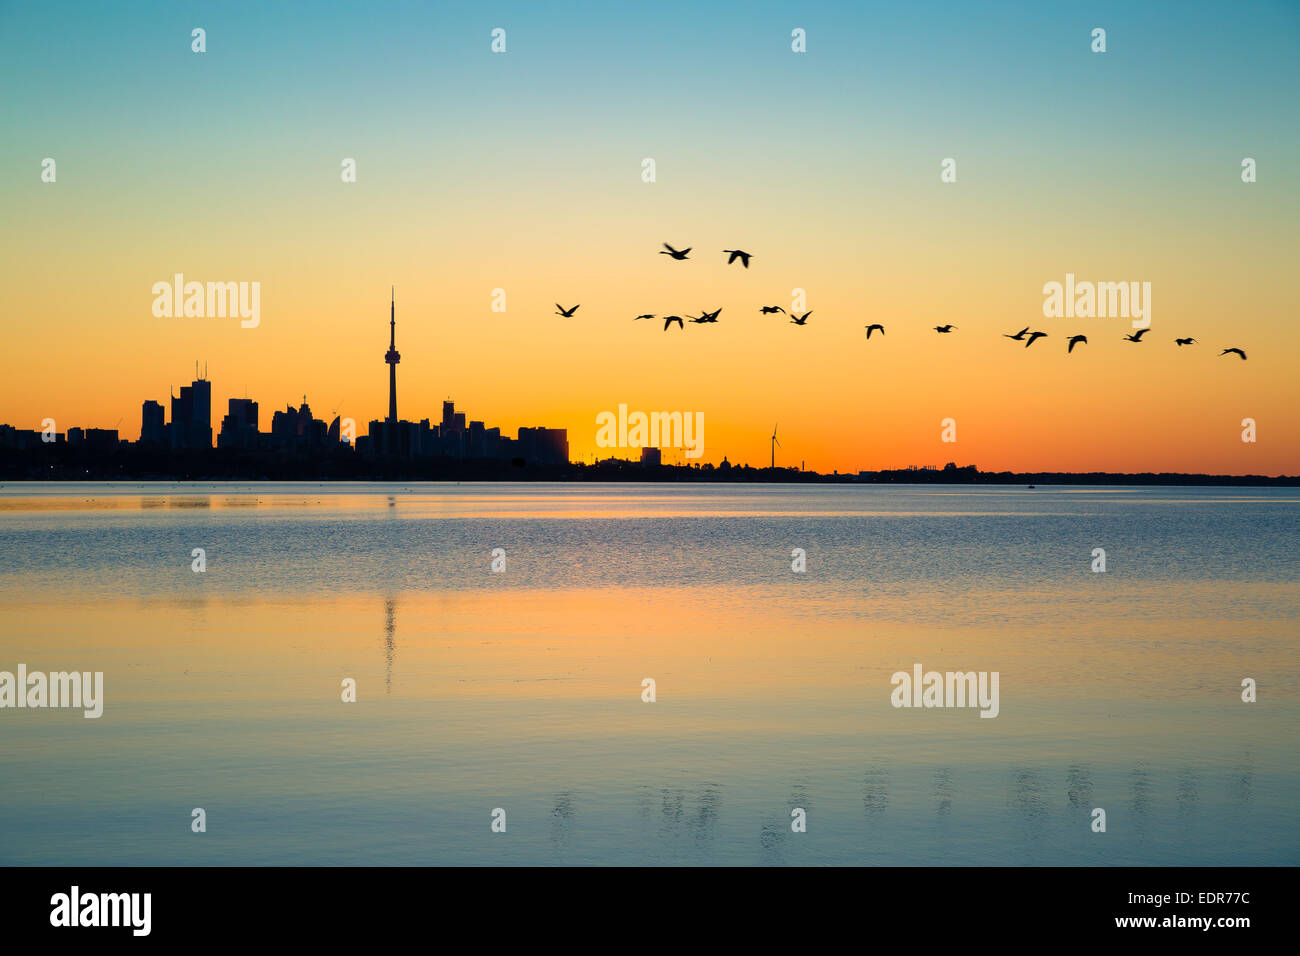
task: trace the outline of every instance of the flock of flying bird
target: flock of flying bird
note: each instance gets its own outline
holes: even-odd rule
[[[1004,337],[1018,341],[1024,341],[1026,349],[1039,338],[1047,337],[1047,333],[1039,331],[1031,331],[1030,327],[1026,327],[1014,334],[1003,333]],[[1071,353],[1077,344],[1088,344],[1086,335],[1076,334],[1067,338],[1067,353]],[[1144,328],[1123,336],[1123,340],[1138,343],[1142,342],[1143,335],[1149,330]],[[1243,360],[1247,360],[1245,352],[1241,348],[1226,348],[1219,355],[1236,354]],[[1174,339],[1175,344],[1180,347],[1187,345],[1199,344],[1191,337],[1180,337]],[[935,327],[936,332],[951,332],[956,326]],[[868,339],[872,328],[884,330],[878,325],[868,327]]]
[[[1025,327],[1015,334],[1003,333],[1004,337],[1017,341],[1024,341],[1026,349],[1040,338],[1048,337],[1048,333]],[[800,315],[790,312],[779,306],[764,306],[759,309],[761,315],[780,313],[790,316],[791,324],[805,326],[812,309]],[[727,265],[739,260],[744,268],[748,269],[752,253],[737,249],[722,250],[728,256]],[[686,260],[693,247],[677,249],[664,242],[664,250],[659,253],[678,261]],[[694,324],[709,324],[718,322],[720,308],[712,312],[704,311],[697,317],[685,317]],[[1072,353],[1076,345],[1089,343],[1084,334],[1075,334],[1067,338],[1067,353]],[[664,316],[663,330],[667,331],[673,323],[683,330],[685,319],[678,315]],[[1123,340],[1140,344],[1147,329],[1141,329],[1123,336]],[[581,305],[575,305],[567,309],[556,303],[556,314],[565,317],[572,317]],[[873,323],[866,326],[866,339],[870,339],[874,331],[885,335],[885,327],[879,323]],[[1234,354],[1246,361],[1247,355],[1241,348],[1224,348],[1220,355]],[[950,323],[934,327],[934,331],[941,334],[949,334],[958,328]],[[1198,344],[1193,337],[1179,337],[1174,340],[1178,347]],[[633,321],[657,319],[655,314],[642,314],[635,317]]]

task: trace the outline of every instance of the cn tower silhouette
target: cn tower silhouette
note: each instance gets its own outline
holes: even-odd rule
[[[389,365],[390,375],[390,383],[389,406],[387,422],[393,425],[397,423],[396,367],[400,360],[400,355],[395,346],[395,290],[393,290],[390,305],[390,347],[385,356],[385,362]]]

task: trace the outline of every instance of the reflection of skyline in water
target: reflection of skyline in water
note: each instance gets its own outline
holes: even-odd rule
[[[945,767],[935,771],[935,792],[937,800],[936,812],[938,816],[946,816],[952,813],[952,803],[954,792],[952,769]]]
[[[1011,790],[1008,804],[1020,817],[1018,836],[1023,840],[1035,843],[1042,840],[1049,822],[1048,818],[1050,810],[1048,790],[1042,772],[1030,767],[1015,767],[1011,772]]]
[[[572,792],[564,792],[555,795],[551,812],[552,822],[550,838],[554,848],[563,849],[567,847],[569,834],[572,827],[575,814]]]
[[[885,767],[870,767],[865,771],[862,792],[863,807],[866,815],[871,816],[883,813],[887,808],[889,802],[887,788],[889,772]]]
[[[674,848],[693,857],[706,856],[710,853],[710,843],[716,836],[720,821],[723,788],[719,784],[705,783],[697,788],[642,785],[637,787],[635,796],[636,814],[643,826],[651,826],[655,841],[662,847]]]
[[[1131,828],[1138,841],[1145,840],[1149,813],[1152,806],[1152,794],[1153,790],[1148,769],[1144,766],[1133,767],[1128,776],[1130,795],[1128,805],[1131,815]],[[1112,823],[1108,818],[1108,828]]]
[[[1006,837],[1014,839],[1022,852],[1039,843],[1041,853],[1065,840],[1084,850],[1088,837],[1099,837],[1092,829],[1094,806],[1106,808],[1109,839],[1134,839],[1142,846],[1156,820],[1167,828],[1176,816],[1175,834],[1194,823],[1186,818],[1199,811],[1206,775],[1204,769],[1185,765],[1158,772],[1144,764],[1108,775],[1105,801],[1097,796],[1092,765],[1074,764],[1055,770],[1046,766],[1021,766],[994,773],[1008,781],[1006,807],[1013,812]],[[721,819],[722,785],[708,786],[698,790],[642,785],[635,790],[636,815],[644,822],[657,821],[656,842],[669,861],[686,862],[697,858],[682,841],[689,835],[696,843],[724,836],[734,821]],[[836,807],[823,814],[815,813],[814,785],[803,775],[791,785],[784,805],[768,807],[762,818],[744,824],[757,839],[757,861],[765,866],[808,863],[799,841],[818,841],[818,827],[842,827]],[[987,770],[943,765],[926,770],[934,803],[930,804],[935,836],[951,840],[957,832],[947,823],[954,816],[959,777],[988,777]],[[865,770],[860,786],[865,818],[879,818],[890,806],[890,768],[874,765]],[[927,828],[917,816],[920,805],[894,806],[895,819],[909,827]],[[790,811],[799,806],[807,812],[808,830],[801,834],[792,828]],[[1242,782],[1241,767],[1222,772],[1221,778],[1231,786]],[[919,767],[914,767],[904,789],[919,795]],[[1097,843],[1100,864],[1110,859],[1103,843]],[[865,846],[853,862],[869,860],[871,847]],[[966,806],[964,812],[981,819],[979,808]],[[944,856],[931,862],[952,862]],[[1059,787],[1048,784],[1055,777]]]
[[[1067,802],[1072,809],[1090,811],[1094,806],[1092,795],[1093,787],[1091,769],[1085,765],[1073,764],[1068,768],[1067,779]]]
[[[395,652],[395,619],[396,601],[391,595],[385,598],[385,636],[384,640],[385,654],[385,681],[386,693],[391,693],[392,675]]]
[[[1238,765],[1233,779],[1232,796],[1235,802],[1248,806],[1253,800],[1254,778],[1254,768],[1251,750],[1246,748]]]
[[[199,790],[220,812],[224,833],[203,850],[217,863],[370,863],[1027,864],[1296,863],[1300,833],[1288,796],[1300,783],[1291,748],[1297,721],[1295,506],[1281,501],[1214,503],[1204,491],[1106,494],[779,490],[755,497],[723,488],[542,493],[521,489],[409,496],[390,490],[340,504],[326,491],[271,505],[223,490],[205,505],[130,495],[127,508],[0,509],[0,596],[5,614],[0,664],[105,671],[106,716],[88,729],[55,713],[22,715],[21,732],[0,734],[0,862],[192,863],[195,846],[162,827]],[[888,706],[889,674],[914,663],[1002,671],[1000,717],[984,721],[971,711],[896,711]],[[510,835],[483,845],[480,807],[508,807]],[[1272,674],[1267,706],[1239,702],[1241,673]],[[342,675],[385,691],[343,708],[336,689]],[[1106,543],[1115,573],[1090,575],[1085,561],[1094,543]],[[806,576],[789,573],[789,545],[817,556]],[[506,574],[488,573],[486,555],[500,545],[511,555]],[[1221,530],[1210,561],[1196,534],[1210,521]],[[642,677],[657,677],[659,702],[640,702]],[[402,680],[395,679],[398,608],[404,633]],[[207,548],[208,572],[190,572],[191,548]],[[1108,833],[1091,833],[1090,811],[1107,810]],[[791,831],[791,808],[808,810],[808,832]],[[604,500],[644,518],[601,515]],[[580,515],[539,517],[553,502]]]
[[[788,824],[781,822],[769,822],[763,824],[759,835],[760,862],[766,865],[780,865],[785,863],[784,845],[789,829]]]
[[[1180,769],[1178,776],[1177,797],[1177,805],[1180,813],[1189,813],[1195,811],[1199,802],[1199,775],[1194,768],[1185,767]]]

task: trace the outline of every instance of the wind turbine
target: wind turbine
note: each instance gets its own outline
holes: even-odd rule
[[[777,437],[777,425],[774,423],[773,433],[771,437],[771,468],[775,469],[774,458],[775,447],[780,447],[780,443]]]

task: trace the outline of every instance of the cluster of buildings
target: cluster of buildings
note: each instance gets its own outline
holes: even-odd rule
[[[384,357],[389,369],[389,392],[388,415],[384,420],[372,420],[368,426],[368,435],[357,439],[357,452],[363,456],[404,460],[441,457],[468,459],[522,460],[547,465],[563,465],[569,462],[567,430],[538,427],[521,427],[515,439],[502,435],[499,428],[489,428],[481,421],[466,421],[465,412],[456,412],[453,401],[444,401],[441,421],[436,423],[427,418],[416,422],[401,420],[398,415],[396,367],[401,361],[395,342],[395,301],[390,303],[390,346]]]
[[[259,406],[257,401],[246,398],[231,398],[216,437],[216,446],[221,449],[287,452],[330,449],[343,450],[340,421],[337,415],[330,424],[314,417],[305,398],[298,410],[290,406],[273,414],[269,433],[260,431]],[[163,404],[148,399],[142,404],[141,429],[138,443],[140,447],[179,450],[203,450],[212,448],[213,440],[210,381],[203,374],[170,398],[170,421],[165,421]]]
[[[511,460],[517,458],[541,464],[566,464],[568,460],[567,430],[563,429],[520,427],[517,439],[503,436],[499,427],[488,428],[482,421],[466,421],[465,412],[456,412],[453,401],[444,401],[441,421],[435,423],[426,418],[418,422],[377,420],[369,422],[368,435],[357,438],[357,451],[363,455],[406,459],[436,457]]]
[[[396,368],[401,358],[395,347],[395,303],[390,305],[390,347],[384,358],[389,367],[389,404],[387,418],[369,422],[369,435],[353,438],[351,421],[336,416],[329,422],[315,418],[305,398],[298,409],[289,406],[272,414],[269,433],[260,431],[258,402],[247,398],[231,398],[215,438],[217,449],[309,455],[337,453],[406,461],[425,458],[494,459],[561,466],[569,462],[566,429],[521,428],[513,440],[479,421],[466,422],[466,414],[455,410],[453,401],[444,401],[441,422],[400,420],[397,413]],[[170,421],[162,403],[152,400],[143,401],[140,436],[134,447],[159,451],[201,451],[213,448],[211,382],[196,369],[196,379],[170,398]],[[120,438],[117,430],[73,427],[63,434],[0,425],[0,449],[28,450],[52,443],[98,451],[109,451],[133,444]]]
[[[50,443],[96,451],[108,451],[116,449],[120,443],[117,429],[106,429],[71,427],[64,433],[49,431],[19,429],[7,424],[0,424],[0,449],[16,451],[31,451]]]

